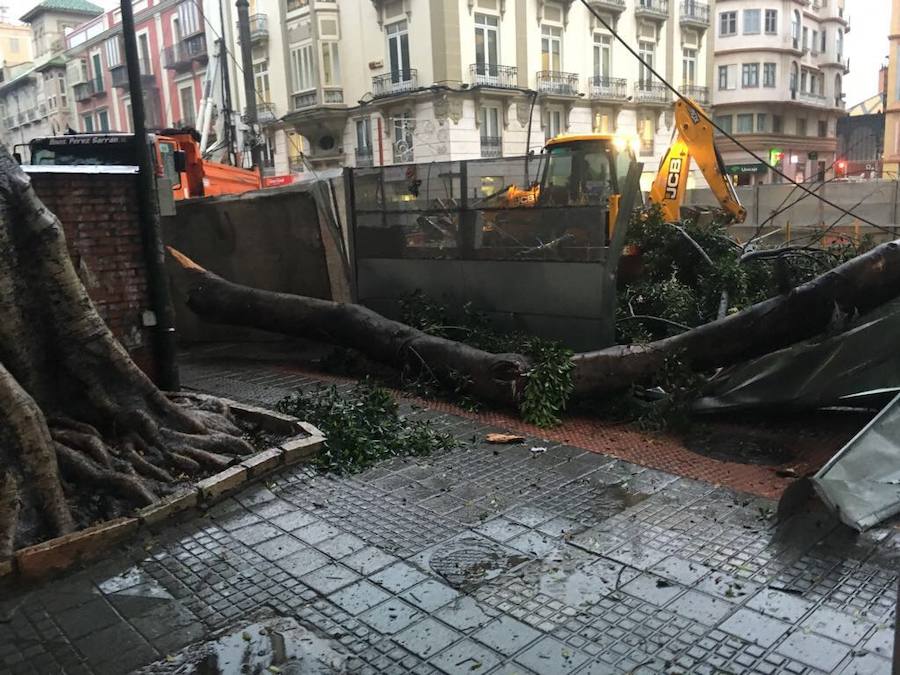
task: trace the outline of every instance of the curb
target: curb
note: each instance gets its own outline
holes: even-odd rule
[[[79,563],[94,559],[114,545],[136,534],[140,529],[157,526],[190,509],[207,508],[244,486],[286,466],[312,460],[325,441],[324,435],[313,425],[283,414],[221,398],[236,416],[260,426],[267,432],[289,436],[278,445],[246,457],[225,469],[137,511],[133,515],[96,524],[85,529],[18,550],[10,558],[0,561],[0,581],[15,579],[37,581],[66,570]]]

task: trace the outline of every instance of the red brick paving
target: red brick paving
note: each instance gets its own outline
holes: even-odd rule
[[[505,412],[489,411],[472,412],[445,401],[412,397],[402,391],[394,390],[399,398],[433,409],[500,427],[519,433],[579,447],[589,451],[601,453],[647,467],[776,500],[794,479],[778,475],[779,471],[791,470],[797,475],[803,475],[819,468],[858,430],[858,426],[838,425],[819,430],[799,429],[794,425],[787,424],[773,431],[790,451],[795,459],[781,466],[750,464],[720,460],[690,450],[673,435],[641,432],[628,425],[616,424],[584,416],[567,416],[561,426],[551,429],[541,429]],[[282,365],[278,369],[326,380],[344,382],[353,380],[294,365]],[[737,437],[752,432],[753,426],[730,423],[715,423]]]

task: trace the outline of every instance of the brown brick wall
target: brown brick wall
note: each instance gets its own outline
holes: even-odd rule
[[[98,174],[33,173],[31,179],[37,194],[62,222],[73,262],[100,314],[135,360],[147,373],[153,374],[150,330],[142,326],[142,313],[151,308],[137,210],[137,179],[136,175]]]

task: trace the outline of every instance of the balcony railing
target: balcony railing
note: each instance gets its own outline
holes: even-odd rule
[[[810,92],[799,91],[796,97],[801,101],[809,104],[825,106],[827,100],[825,96],[822,94]]]
[[[620,13],[624,11],[626,7],[626,3],[625,0],[590,0],[590,4],[596,9],[600,11],[610,11],[616,13]]]
[[[129,85],[127,67],[125,63],[110,67],[112,87],[127,89]],[[139,72],[143,83],[154,83],[155,79],[150,66],[147,62],[142,59],[139,62]]]
[[[183,39],[175,45],[164,48],[163,53],[163,63],[165,68],[172,69],[185,69],[189,67],[193,61],[205,61],[208,57],[208,53],[205,36],[203,33],[183,38]]]
[[[600,76],[589,77],[590,98],[593,100],[608,100],[621,101],[627,99],[627,80],[623,78],[613,78]]]
[[[88,81],[75,84],[73,88],[75,101],[78,102],[82,102],[90,99],[94,93],[94,81]]]
[[[323,100],[324,104],[329,105],[344,104],[344,99],[343,90],[339,88],[328,88],[323,91]]]
[[[372,95],[376,98],[394,95],[411,91],[417,88],[417,69],[406,69],[402,70],[393,70],[392,72],[372,77]]]
[[[355,155],[356,167],[370,167],[374,166],[373,151],[371,147],[364,147],[355,149]]]
[[[668,0],[637,0],[635,7],[635,16],[656,19],[666,19],[668,16]]]
[[[262,13],[250,15],[249,22],[251,44],[268,40],[269,34],[268,18],[266,14]],[[240,34],[240,25],[236,23],[236,34]]]
[[[709,94],[709,88],[707,87],[688,84],[683,84],[681,88],[681,93],[702,105],[708,105],[710,101]]]
[[[502,156],[502,138],[498,136],[481,136],[480,140],[481,158],[496,158]]]
[[[288,12],[299,9],[304,8],[309,6],[309,0],[287,0],[287,10]]]
[[[470,64],[470,78],[472,86],[481,86],[499,88],[516,88],[518,85],[516,67],[484,63]]]
[[[563,96],[578,96],[578,91],[579,78],[577,73],[570,73],[558,71],[539,71],[536,76],[537,84],[537,90],[542,93]]]
[[[634,90],[634,100],[639,103],[659,105],[666,105],[671,104],[672,100],[671,94],[666,86],[660,83],[644,82],[640,81],[635,83]]]
[[[298,110],[311,107],[317,105],[318,101],[318,90],[312,90],[305,92],[299,93],[292,95],[292,106],[293,110]]]
[[[694,0],[682,0],[680,7],[680,19],[681,23],[704,27],[709,26],[710,18],[709,5],[705,3]]]

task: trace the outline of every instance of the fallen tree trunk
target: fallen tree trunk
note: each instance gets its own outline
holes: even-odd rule
[[[784,294],[754,305],[730,316],[708,323],[672,337],[641,345],[619,345],[598,351],[575,355],[575,395],[580,396],[610,393],[649,378],[664,366],[668,358],[676,357],[692,369],[700,371],[733,364],[768,353],[820,334],[828,328],[837,313],[851,316],[868,311],[900,295],[900,240],[881,245]]]
[[[530,363],[524,356],[516,354],[492,354],[452,340],[434,336],[383,316],[363,306],[255,289],[230,282],[206,270],[183,254],[169,247],[169,251],[184,270],[188,279],[188,306],[203,319],[214,322],[255,328],[355,349],[376,361],[402,369],[428,372],[447,385],[461,390],[480,400],[506,406],[518,405]]]

